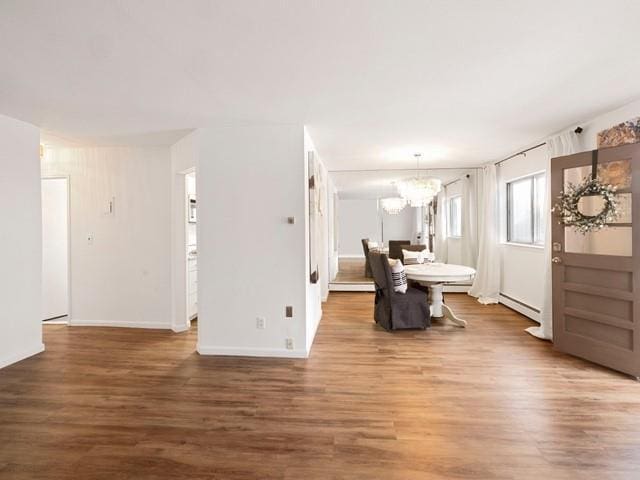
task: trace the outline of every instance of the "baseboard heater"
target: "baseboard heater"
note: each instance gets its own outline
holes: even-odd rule
[[[500,303],[517,312],[522,314],[535,321],[540,322],[540,315],[541,311],[537,308],[527,304],[526,303],[509,296],[503,293],[500,293]]]

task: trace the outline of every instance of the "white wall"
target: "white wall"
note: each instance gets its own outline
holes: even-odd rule
[[[199,210],[198,235],[199,302],[198,351],[203,354],[215,354],[306,357],[308,353],[306,331],[308,269],[306,238],[306,164],[303,127],[296,125],[232,126],[202,129],[198,132],[200,147],[198,155],[197,184]],[[263,331],[256,328],[256,317],[266,318],[266,327]],[[294,318],[284,318],[287,304],[293,307]],[[285,338],[293,338],[294,350],[286,350]],[[297,219],[294,225],[286,221],[291,215]]]
[[[416,209],[408,206],[399,213],[394,215],[389,214],[381,209],[380,213],[382,220],[384,238],[384,242],[387,247],[390,240],[412,240],[414,225],[416,221]]]
[[[48,149],[42,164],[42,176],[66,175],[70,177],[71,255],[71,325],[97,325],[154,328],[171,328],[171,171],[169,149],[165,147],[105,147],[98,148]],[[115,198],[113,214],[108,214],[108,202]],[[88,239],[89,234],[94,237],[91,243]]]
[[[0,368],[42,351],[41,293],[41,189],[39,151],[39,130],[35,126],[0,115],[0,222],[2,226],[0,236]]]
[[[529,152],[524,156],[519,156],[502,163],[497,170],[499,197],[501,252],[501,293],[514,300],[523,303],[533,310],[526,313],[533,318],[538,319],[536,311],[541,309],[543,298],[543,287],[545,271],[543,247],[511,244],[506,242],[506,183],[521,177],[545,171],[547,167],[548,157],[548,151],[546,145]]]
[[[340,198],[338,202],[338,249],[340,257],[360,257],[364,258],[364,254],[361,239],[368,238],[372,241],[380,242],[380,222],[377,209],[377,199],[346,199]]]

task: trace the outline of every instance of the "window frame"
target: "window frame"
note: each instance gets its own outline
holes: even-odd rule
[[[462,238],[462,194],[455,194],[448,197],[448,228],[447,232],[448,234],[448,238],[452,238],[457,239]],[[452,203],[455,201],[459,201],[458,212],[459,216],[458,227],[459,231],[459,235],[454,235],[452,232],[453,218],[453,214]]]
[[[542,195],[546,195],[547,185],[546,171],[540,171],[518,177],[505,182],[506,196],[506,244],[523,246],[535,248],[544,248],[546,233],[546,229],[544,211],[538,212],[536,206],[536,200],[538,196],[538,179],[543,179],[545,183]],[[530,183],[530,195],[529,210],[531,219],[530,232],[531,241],[512,240],[512,185],[526,180]],[[544,231],[540,242],[536,242],[536,225],[540,229],[544,228],[545,232]]]

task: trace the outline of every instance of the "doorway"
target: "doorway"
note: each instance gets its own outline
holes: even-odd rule
[[[45,323],[68,323],[70,315],[69,225],[69,179],[65,177],[48,177],[41,180],[42,189],[42,318]]]
[[[193,171],[185,175],[185,203],[186,207],[185,224],[186,254],[187,258],[186,287],[187,311],[187,325],[190,326],[193,321],[197,321],[198,311],[198,300],[197,291],[198,277],[197,254],[197,207],[196,184],[196,173]]]
[[[634,144],[554,158],[551,165],[551,194],[553,199],[589,181],[597,181],[601,185],[616,187],[615,194],[619,210],[613,218],[605,217],[606,226],[587,230],[578,230],[575,223],[554,221],[552,231],[553,336],[556,349],[640,378],[640,256],[635,250],[640,244],[640,210],[637,205],[640,192],[640,145]],[[580,215],[587,220],[595,218],[603,211],[603,196],[597,192],[588,191],[576,204]]]

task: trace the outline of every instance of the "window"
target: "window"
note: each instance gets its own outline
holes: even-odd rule
[[[461,202],[462,197],[459,195],[450,198],[449,203],[449,237],[461,237],[461,222],[462,224],[461,207],[462,207]]]
[[[537,245],[543,245],[545,237],[544,200],[546,185],[545,173],[540,173],[512,181],[507,183],[507,242]]]

